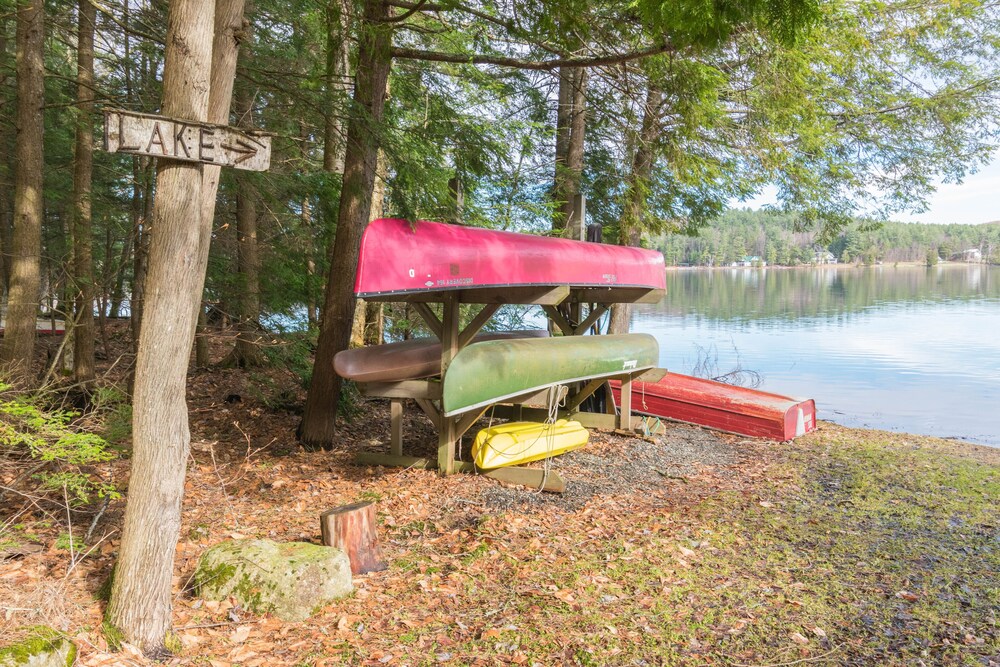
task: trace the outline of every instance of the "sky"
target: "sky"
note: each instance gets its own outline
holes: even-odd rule
[[[927,212],[921,214],[895,215],[893,219],[902,222],[977,224],[996,221],[1000,221],[1000,157],[983,167],[975,174],[967,176],[961,184],[939,184],[936,191],[929,199]],[[775,191],[769,187],[759,196],[736,206],[747,206],[751,208],[758,208],[767,204],[773,204],[775,200]]]
[[[928,212],[918,215],[896,217],[905,222],[976,224],[1000,220],[1000,159],[996,159],[977,173],[969,176],[960,184],[939,184],[937,191],[930,199]]]

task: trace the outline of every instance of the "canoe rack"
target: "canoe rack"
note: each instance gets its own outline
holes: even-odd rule
[[[437,469],[442,475],[472,471],[499,480],[561,493],[566,483],[554,472],[519,466],[480,471],[472,463],[456,459],[456,444],[491,407],[499,418],[545,421],[547,388],[501,399],[493,405],[481,405],[447,417],[442,404],[449,366],[504,304],[539,305],[562,336],[581,336],[591,330],[614,303],[657,303],[664,295],[665,276],[662,255],[653,251],[425,222],[412,223],[385,219],[371,222],[363,237],[354,294],[370,302],[408,302],[441,342],[441,373],[438,378],[357,384],[363,395],[390,399],[390,454],[362,452],[356,458],[362,464]],[[565,401],[558,417],[578,420],[584,427],[633,431],[642,425],[643,418],[631,414],[631,383],[636,380],[655,382],[664,375],[654,360],[631,369],[575,378],[563,388]],[[403,455],[403,402],[410,398],[430,419],[439,434],[437,459]],[[582,403],[600,389],[607,391],[608,414],[581,411]],[[459,327],[461,304],[483,304],[482,310],[463,328]],[[620,380],[623,389],[620,408],[616,411],[607,381]],[[429,305],[441,303],[441,318]],[[413,283],[425,279],[426,287]]]

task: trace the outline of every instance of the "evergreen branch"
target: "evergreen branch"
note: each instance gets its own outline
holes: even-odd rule
[[[109,20],[117,26],[122,29],[123,33],[129,34],[143,38],[162,47],[165,43],[165,37],[154,35],[151,33],[138,30],[133,26],[129,26],[117,18],[115,11],[96,0],[90,0],[93,5]]]

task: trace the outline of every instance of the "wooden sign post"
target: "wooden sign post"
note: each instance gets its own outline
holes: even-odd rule
[[[113,153],[117,152],[224,166],[253,171],[266,171],[269,167],[271,148],[270,137],[226,126],[167,118],[154,115],[122,110],[105,109],[104,150]]]

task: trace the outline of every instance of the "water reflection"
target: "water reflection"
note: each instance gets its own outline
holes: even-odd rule
[[[758,319],[791,320],[858,312],[874,307],[888,306],[901,308],[920,303],[961,300],[1000,299],[1000,272],[985,265],[950,265],[934,267],[902,267],[882,266],[862,268],[766,269],[682,270],[667,272],[667,300],[650,311],[670,315],[699,314],[713,319],[730,320]]]
[[[688,373],[709,349],[722,373],[740,364],[763,374],[765,390],[816,398],[822,417],[849,425],[909,431],[1000,446],[1000,269],[979,265],[949,265],[929,268],[884,266],[867,268],[686,270],[668,273],[668,297],[660,304],[636,308],[632,330],[653,333],[661,342],[661,363],[674,370]]]

